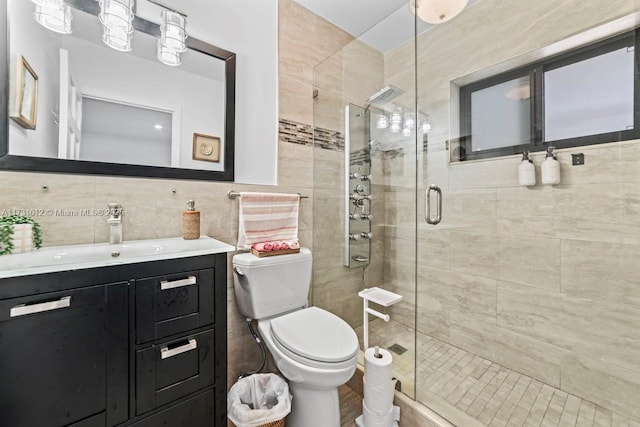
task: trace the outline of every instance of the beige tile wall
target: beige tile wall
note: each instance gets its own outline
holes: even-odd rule
[[[517,157],[449,165],[443,148],[449,135],[450,81],[560,40],[613,19],[640,10],[640,2],[633,0],[562,1],[484,0],[466,9],[460,16],[421,35],[418,41],[418,81],[419,109],[432,115],[433,127],[420,173],[422,185],[437,184],[444,189],[444,220],[438,227],[419,225],[417,324],[419,330],[632,418],[640,419],[640,365],[640,312],[638,308],[640,237],[639,155],[640,141],[562,150],[559,154],[562,172],[562,185],[525,188],[517,186]],[[387,231],[385,277],[390,284],[409,283],[398,268],[389,267],[412,252],[405,246],[410,231]],[[401,85],[410,79],[405,65],[413,58],[413,42],[385,55],[385,82]],[[400,209],[401,199],[396,195],[386,198],[389,216]],[[584,152],[587,165],[571,167],[571,152]],[[388,174],[394,177],[397,165],[388,163]],[[534,161],[539,171],[542,156],[536,155]]]
[[[373,159],[372,171],[373,177],[371,190],[374,197],[372,204],[373,221],[371,230],[374,236],[371,247],[370,264],[363,273],[362,268],[350,269],[343,266],[344,237],[344,149],[330,150],[315,145],[313,152],[314,172],[314,280],[313,303],[330,311],[346,320],[354,329],[362,324],[362,300],[356,295],[362,288],[382,284],[384,261],[384,210],[383,164],[380,158]],[[383,54],[358,40],[354,40],[332,55],[323,60],[316,68],[314,74],[314,87],[318,92],[314,102],[314,125],[344,133],[344,111],[347,104],[352,103],[363,107],[366,99],[383,86]]]

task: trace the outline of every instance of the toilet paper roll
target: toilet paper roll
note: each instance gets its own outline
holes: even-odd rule
[[[364,427],[394,427],[396,419],[394,407],[391,407],[387,413],[383,414],[379,414],[367,406],[367,405],[363,400],[363,423]]]
[[[369,409],[379,415],[385,415],[390,411],[393,405],[393,400],[395,383],[392,379],[392,356],[390,352],[383,349],[379,349],[379,355],[382,357],[375,357],[375,349],[371,348],[366,350],[365,355],[365,372],[363,388],[364,394],[364,402]]]

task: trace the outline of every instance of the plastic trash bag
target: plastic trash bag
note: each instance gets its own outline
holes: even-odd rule
[[[288,384],[280,376],[273,374],[256,374],[240,379],[232,386],[227,396],[227,410],[228,418],[238,427],[256,427],[285,418],[290,413],[292,396],[289,392]]]

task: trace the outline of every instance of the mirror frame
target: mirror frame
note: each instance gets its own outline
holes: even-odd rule
[[[0,57],[6,60],[4,66],[0,66],[0,80],[2,87],[0,94],[0,170],[65,173],[95,175],[113,175],[120,176],[219,181],[234,181],[234,175],[236,63],[236,54],[189,36],[186,42],[189,49],[214,57],[225,62],[225,90],[224,171],[213,171],[155,166],[134,165],[114,163],[9,155],[9,113],[10,75],[8,5],[7,0],[0,0]],[[98,2],[91,0],[65,0],[71,7],[98,16],[99,12]],[[159,25],[136,16],[133,29],[158,37],[160,33]]]

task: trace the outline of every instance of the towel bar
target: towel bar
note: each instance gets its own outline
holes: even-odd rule
[[[227,197],[232,200],[237,198],[241,195],[240,194],[239,192],[235,192],[232,190],[227,193]],[[301,199],[306,199],[310,197],[302,195],[299,193]]]

